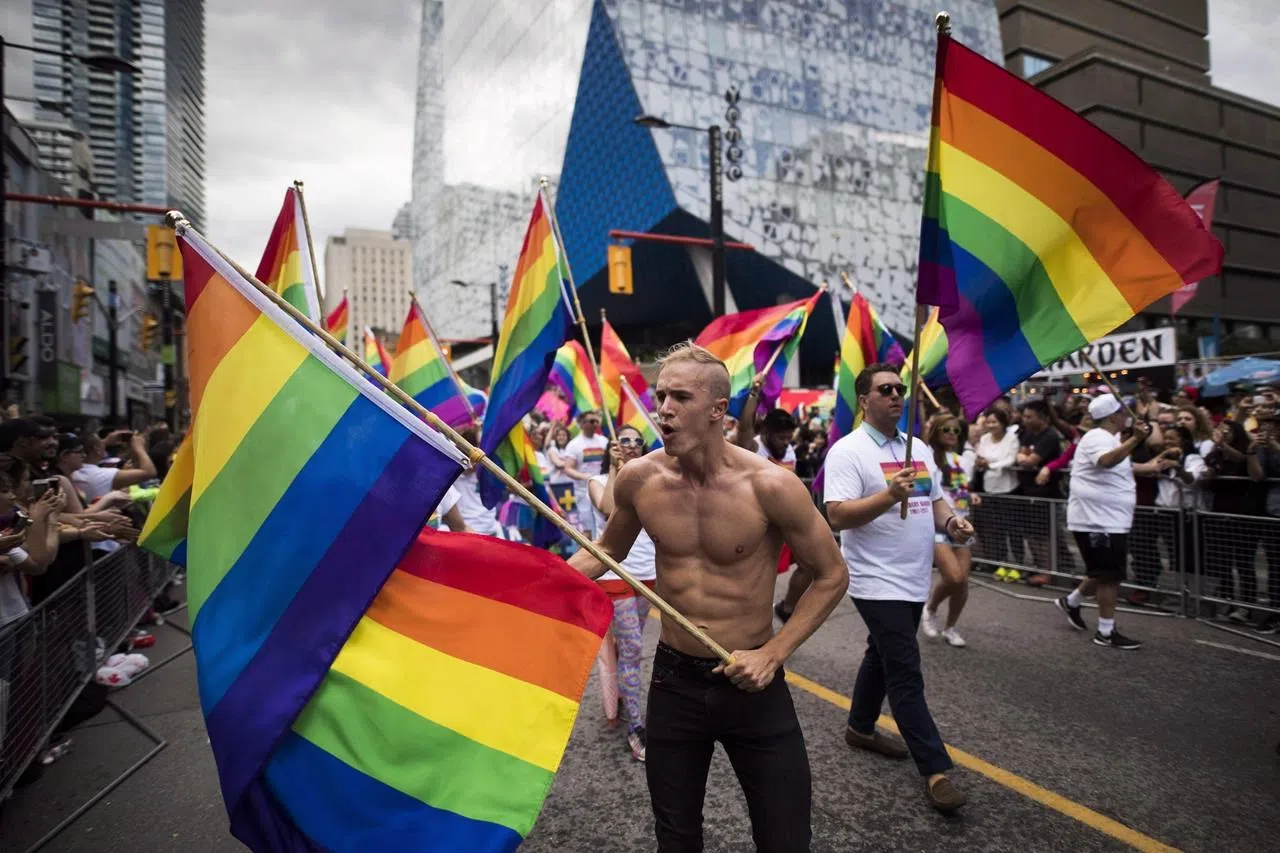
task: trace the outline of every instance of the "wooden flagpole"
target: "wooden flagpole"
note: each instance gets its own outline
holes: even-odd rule
[[[569,287],[576,316],[575,321],[579,327],[588,356],[591,376],[601,407],[604,420],[611,440],[616,443],[616,434],[613,419],[606,406],[599,374],[598,361],[589,335],[573,275],[554,208],[546,197],[546,191],[549,185],[549,179],[544,176],[539,179],[540,189],[547,208],[547,214],[551,222],[555,238],[569,278]]]
[[[303,182],[296,179],[293,183],[298,199],[306,238],[314,289],[317,300],[317,321],[323,322],[324,316],[324,305],[322,296],[319,276],[314,249],[314,243],[309,221],[303,188]]]
[[[445,365],[456,388],[468,412],[472,424],[476,424],[477,420],[476,414],[459,377],[443,350],[426,314],[419,303],[412,288],[409,292],[412,307],[414,307],[421,318],[428,334],[430,341],[438,356]]]
[[[726,664],[734,662],[727,650],[637,579],[506,471],[446,423],[380,374],[319,324],[309,318],[204,238],[179,211],[169,211],[165,222],[182,236],[189,232],[195,235],[277,307],[323,341],[375,384],[447,438],[466,455],[471,463],[485,468],[516,494],[615,574],[696,639]]]
[[[1135,412],[1128,406],[1120,392],[1107,376],[1097,365],[1092,358],[1087,352],[1081,351],[1081,355],[1091,368],[1095,371],[1110,390],[1127,414],[1132,418],[1136,424],[1139,419]]]

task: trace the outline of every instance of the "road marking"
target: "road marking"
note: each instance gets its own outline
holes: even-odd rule
[[[949,745],[947,750],[956,763],[1030,799],[1071,818],[1145,853],[1180,853],[1176,849],[1126,826],[1087,807],[1037,785],[1030,781]],[[846,711],[850,708],[851,698],[788,670],[785,677],[789,683]],[[898,735],[899,731],[892,718],[882,715],[877,723]]]
[[[1257,657],[1275,661],[1280,661],[1280,655],[1277,655],[1250,649],[1199,639],[1195,639],[1197,644]]]

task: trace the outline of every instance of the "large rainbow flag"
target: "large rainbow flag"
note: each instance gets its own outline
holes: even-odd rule
[[[325,319],[325,330],[340,342],[347,343],[347,339],[350,316],[348,296],[344,293],[342,300]]]
[[[301,201],[295,188],[290,187],[286,192],[282,207],[275,222],[256,273],[258,279],[271,287],[288,302],[312,320],[320,320],[321,312],[317,295],[318,291],[301,210]]]
[[[776,306],[728,314],[715,319],[697,336],[695,343],[707,349],[724,361],[730,373],[731,389],[729,414],[739,418],[752,381],[778,348],[782,349],[763,385],[759,406],[768,409],[777,398],[788,366],[797,349],[812,310],[824,291],[820,289],[809,298]]]
[[[645,411],[654,409],[653,399],[646,379],[632,360],[624,344],[607,319],[602,322],[600,361],[600,383],[605,405],[611,413],[617,414],[622,401],[622,386],[624,382],[632,388]]]
[[[970,419],[1002,393],[1060,358],[1105,335],[1160,298],[1221,270],[1224,250],[1179,193],[1129,149],[1062,104],[943,34],[939,38],[919,266],[918,303],[941,307],[940,319],[949,339],[948,376]]]
[[[566,291],[568,284],[568,267],[553,230],[547,201],[540,190],[536,199],[514,274],[493,363],[488,404],[483,422],[481,446],[486,454],[507,464],[522,456],[517,448],[500,448],[544,392],[557,350],[565,343],[573,316]],[[505,488],[497,478],[482,469],[479,475],[479,487],[483,503],[492,508],[501,500]],[[541,523],[535,538],[557,538],[560,532]],[[544,487],[538,497],[548,496]],[[515,476],[518,471],[507,468]]]
[[[364,360],[382,376],[387,376],[391,361],[382,342],[373,332],[371,328],[365,326],[364,333]]]
[[[418,304],[415,299],[410,305],[387,378],[450,426],[461,427],[474,423],[469,399],[463,397],[459,380],[431,334]]]
[[[570,403],[570,417],[575,418],[583,412],[600,410],[601,406],[594,379],[594,371],[585,349],[579,341],[571,340],[566,342],[557,350],[548,378],[548,383],[559,388],[565,400]]]
[[[254,851],[331,849],[514,850],[534,822],[569,735],[581,693],[612,611],[605,596],[553,556],[482,537],[419,531],[465,461],[455,448],[380,391],[241,277],[194,232],[180,236],[184,260],[193,419],[184,462],[167,477],[142,536],[143,545],[171,558],[174,513],[184,514],[189,603],[201,705],[233,834]]]

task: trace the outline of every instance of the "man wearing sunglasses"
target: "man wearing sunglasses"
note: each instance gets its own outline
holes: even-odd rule
[[[895,366],[877,363],[864,369],[855,380],[855,390],[864,421],[858,428],[835,443],[826,457],[825,494],[828,521],[840,534],[842,554],[849,569],[849,594],[868,630],[867,648],[856,680],[845,738],[848,745],[902,760],[910,755],[926,782],[926,796],[935,808],[945,813],[959,809],[967,800],[944,775],[953,765],[926,704],[917,633],[924,605],[930,593],[935,532],[947,534],[954,542],[965,544],[974,532],[969,522],[957,516],[945,498],[931,450],[920,439],[911,439],[911,467],[906,467],[907,438],[896,428],[903,409],[905,388]],[[886,696],[907,746],[874,729]],[[903,520],[899,508],[908,501],[908,516]]]
[[[600,431],[602,415],[596,411],[587,411],[579,415],[580,434],[571,439],[562,454],[570,461],[565,473],[574,480],[574,497],[578,510],[579,523],[583,532],[590,538],[596,538],[601,531],[596,529],[594,514],[590,510],[589,484],[592,478],[604,473],[604,465],[609,441]]]

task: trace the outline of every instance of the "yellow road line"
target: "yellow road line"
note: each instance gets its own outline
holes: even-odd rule
[[[1176,849],[1126,826],[1106,816],[948,744],[947,748],[954,762],[967,769],[980,774],[1009,789],[1145,853],[1180,853]],[[789,683],[846,711],[850,709],[851,699],[816,682],[788,670],[785,677]],[[892,717],[882,714],[877,723],[897,735],[899,731]]]

